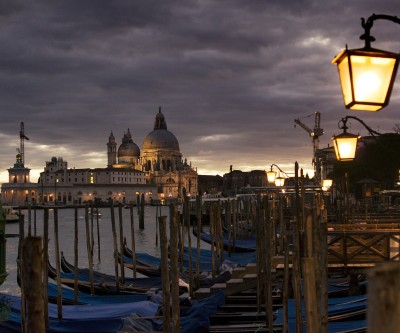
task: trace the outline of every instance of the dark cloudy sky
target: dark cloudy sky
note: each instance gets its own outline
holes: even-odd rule
[[[34,180],[52,156],[63,157],[71,168],[106,167],[106,143],[112,130],[119,143],[128,127],[136,144],[141,147],[145,136],[153,129],[154,118],[160,105],[169,129],[179,140],[182,154],[198,169],[199,174],[222,174],[229,171],[229,166],[239,170],[266,169],[274,162],[290,173],[296,160],[304,170],[311,170],[312,142],[306,131],[294,125],[294,118],[300,118],[308,127],[313,127],[315,111],[321,112],[321,124],[325,133],[321,138],[321,147],[331,143],[331,135],[339,133],[337,122],[346,115],[351,114],[361,118],[373,129],[388,133],[400,119],[400,83],[395,86],[389,106],[378,113],[371,113],[345,110],[338,81],[337,69],[330,61],[347,43],[350,48],[364,47],[359,37],[363,32],[360,18],[376,14],[400,15],[400,2],[396,0],[310,0],[183,0],[177,1],[127,0],[24,0],[0,0],[0,157],[0,181],[4,181],[8,168],[14,164],[19,141],[20,121],[24,122],[26,135],[31,139],[25,143],[25,165],[32,169],[31,175]],[[377,40],[374,47],[395,52],[400,51],[400,26],[388,21],[376,21],[371,31]],[[351,131],[366,134],[364,128],[356,122],[351,122]]]

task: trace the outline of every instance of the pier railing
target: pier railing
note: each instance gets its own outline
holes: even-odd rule
[[[373,266],[378,262],[400,260],[400,232],[399,223],[394,223],[378,224],[373,223],[369,224],[336,225],[328,230],[328,262],[330,266],[353,267],[364,267]]]

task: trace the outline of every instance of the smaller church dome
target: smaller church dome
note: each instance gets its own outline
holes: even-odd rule
[[[128,128],[128,132],[124,134],[124,136],[122,140],[122,144],[119,146],[118,151],[118,157],[139,157],[140,155],[140,150],[138,146],[132,141],[130,130]]]

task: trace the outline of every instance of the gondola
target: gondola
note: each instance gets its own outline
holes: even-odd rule
[[[56,304],[49,304],[48,311],[49,319],[47,332],[77,332],[84,333],[88,332],[109,333],[126,332],[149,331],[163,331],[163,319],[160,315],[160,304],[149,301],[138,301],[140,302],[120,303],[114,303],[74,305],[65,305],[62,309],[62,319],[58,319],[59,310]],[[205,332],[209,332],[209,317],[216,312],[218,307],[224,303],[224,293],[220,291],[207,298],[200,301],[193,302],[181,312],[180,321],[180,332],[184,333]],[[0,332],[21,332],[21,297],[0,293],[0,299],[10,305],[10,316],[5,320],[0,321]]]
[[[141,302],[119,303],[91,304],[77,305],[65,305],[62,309],[62,319],[58,319],[59,310],[57,305],[49,303],[48,308],[48,313],[49,319],[47,332],[81,332],[79,333],[92,332],[107,333],[127,331],[134,331],[135,327],[125,318],[134,317],[145,317],[156,316],[159,310],[159,304],[149,301],[139,301]],[[0,332],[21,332],[21,297],[5,294],[0,294],[0,298],[9,305],[10,311],[8,319],[0,321]]]
[[[225,270],[213,278],[206,275],[201,274],[199,277],[199,281],[200,287],[206,288],[218,283],[224,283],[228,281],[231,277],[231,270]],[[160,259],[154,256],[148,254],[142,253],[137,253],[137,263],[143,265],[139,267],[147,267],[152,270],[152,274],[159,272],[161,275],[160,264]],[[124,260],[125,266],[132,269],[133,265],[132,256],[132,252],[125,243],[124,250]],[[188,276],[187,265],[186,267],[186,271],[181,274],[180,277],[184,282],[188,283]],[[211,272],[211,263],[209,262],[207,263],[203,263],[204,266],[206,264],[207,272]],[[193,261],[193,270],[195,270],[195,261]],[[119,260],[121,260],[121,256],[119,254]],[[188,263],[187,257],[185,262]]]
[[[124,285],[126,285],[137,288],[149,289],[152,288],[161,288],[162,284],[162,280],[159,274],[158,275],[154,274],[154,276],[150,277],[141,277],[133,278],[125,277],[124,281]],[[116,285],[116,280],[115,276],[102,273],[95,270],[93,272],[94,279],[102,283],[112,284]],[[66,273],[74,273],[74,265],[73,265],[67,261],[63,253],[61,253],[61,269]],[[86,268],[78,268],[78,274],[81,276],[86,276],[88,281],[90,280],[90,270]],[[139,269],[137,273],[140,273]]]
[[[255,238],[241,239],[234,239],[236,240],[230,239],[225,233],[222,240],[223,242],[223,247],[225,251],[238,252],[254,252],[256,249],[256,242]],[[205,242],[211,244],[212,242],[211,238],[211,234],[207,232],[202,232],[198,233],[196,228],[193,228],[193,232],[194,236],[198,237]],[[215,244],[215,237],[214,242]]]
[[[93,291],[95,295],[128,295],[141,294],[145,294],[150,290],[147,288],[137,288],[126,285],[120,284],[118,289],[115,284],[108,284],[98,280],[93,279]],[[84,293],[92,294],[92,290],[90,282],[88,279],[87,275],[78,275],[78,290]],[[73,273],[60,272],[61,282],[65,285],[69,287],[74,288],[75,281],[75,277]],[[57,272],[55,268],[48,262],[48,277],[54,280],[57,280]]]
[[[138,261],[136,261],[136,265],[135,266],[136,272],[148,277],[161,277],[161,271],[160,266],[148,265],[144,263],[138,263]],[[118,261],[120,264],[123,256],[124,267],[132,270],[134,269],[133,264],[132,258],[129,258],[118,253]]]
[[[150,295],[144,294],[134,294],[112,295],[93,295],[78,291],[78,304],[104,304],[123,303],[127,303],[150,300]],[[75,293],[73,289],[62,285],[61,287],[62,303],[65,304],[75,304]],[[58,293],[58,288],[56,284],[49,282],[48,287],[48,296],[49,302],[53,303],[57,303]]]

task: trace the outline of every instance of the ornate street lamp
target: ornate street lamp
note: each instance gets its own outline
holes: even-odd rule
[[[285,181],[285,178],[280,176],[280,174],[282,174],[286,176],[287,179],[289,177],[279,166],[275,164],[271,164],[270,169],[269,171],[266,171],[267,181],[270,184],[275,184],[275,186],[283,186]],[[273,171],[273,166],[274,166],[278,169],[280,173],[278,177],[277,176],[277,172],[275,171]]]
[[[285,178],[280,176],[278,176],[275,180],[275,184],[277,187],[284,186],[285,180]]]
[[[359,135],[355,135],[347,132],[348,126],[347,128],[347,123],[348,119],[353,119],[359,121],[369,132],[373,136],[377,135],[381,135],[380,133],[373,130],[368,126],[360,119],[356,117],[352,116],[347,116],[339,121],[338,126],[341,129],[343,129],[343,133],[332,137],[332,141],[333,140],[336,157],[339,161],[350,161],[354,160],[356,152],[357,144],[358,140],[360,137]]]
[[[399,58],[399,54],[377,49],[371,47],[371,42],[375,41],[374,37],[369,34],[375,20],[380,19],[388,20],[400,24],[400,19],[394,16],[373,14],[366,20],[362,18],[362,26],[365,30],[364,34],[360,36],[360,39],[365,40],[365,48],[349,50],[346,44],[346,49],[341,52],[333,59],[332,63],[337,64],[344,101],[346,108],[353,110],[378,111],[388,105],[398,66]]]
[[[332,138],[334,145],[335,152],[337,160],[344,161],[352,161],[355,157],[358,139],[360,135],[355,135],[347,132],[347,127],[343,129],[343,133],[340,134]]]

